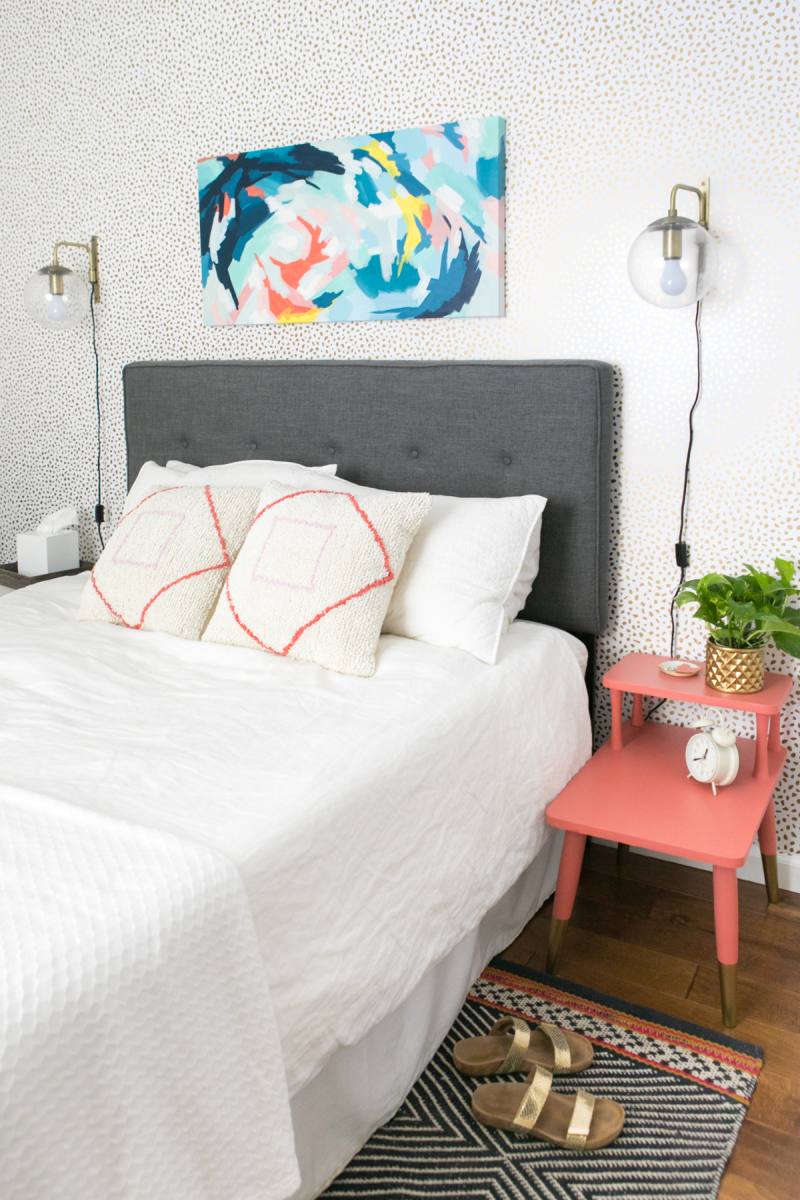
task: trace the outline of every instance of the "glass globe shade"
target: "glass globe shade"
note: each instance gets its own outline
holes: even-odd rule
[[[24,305],[29,315],[41,325],[49,329],[65,330],[73,327],[85,317],[89,310],[89,294],[86,284],[80,276],[66,268],[50,265],[39,269],[25,284],[23,295]]]
[[[715,283],[718,261],[716,244],[704,227],[687,218],[666,216],[651,223],[632,244],[628,259],[628,272],[633,287],[644,300],[663,308],[675,308],[690,305],[703,298]]]

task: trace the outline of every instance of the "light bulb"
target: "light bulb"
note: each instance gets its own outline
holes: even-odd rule
[[[686,276],[682,270],[678,259],[664,259],[664,265],[660,279],[660,285],[663,292],[670,296],[677,296],[683,293],[687,284]]]
[[[70,317],[70,312],[63,295],[56,295],[48,293],[45,302],[47,317],[50,321],[57,322],[62,322]]]

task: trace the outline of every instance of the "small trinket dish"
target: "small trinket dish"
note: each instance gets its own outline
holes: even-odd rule
[[[675,677],[690,677],[696,675],[702,670],[702,666],[685,660],[669,660],[659,663],[659,669],[666,674]]]

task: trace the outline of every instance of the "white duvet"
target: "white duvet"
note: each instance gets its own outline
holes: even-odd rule
[[[403,1000],[430,965],[444,957],[517,878],[544,841],[543,809],[591,752],[580,644],[557,630],[518,621],[505,639],[497,666],[486,666],[462,652],[382,637],[376,676],[361,680],[247,650],[186,641],[75,620],[83,578],[66,578],[0,598],[0,807],[14,830],[16,859],[39,863],[27,886],[43,888],[55,861],[65,863],[49,911],[74,908],[79,914],[60,966],[69,998],[80,1006],[95,941],[84,942],[92,904],[103,928],[102,944],[117,963],[126,905],[140,917],[146,896],[151,907],[127,945],[152,987],[152,1005],[141,1013],[136,1092],[125,1098],[119,1054],[68,1060],[76,1094],[98,1088],[118,1120],[94,1147],[138,1181],[113,1195],[158,1200],[180,1196],[158,1154],[185,1164],[181,1179],[204,1170],[204,1145],[218,1144],[232,1130],[273,1178],[270,1191],[216,1175],[185,1195],[241,1200],[291,1192],[291,1136],[285,1125],[285,1087],[292,1094],[312,1078],[339,1045],[352,1044]],[[22,957],[28,963],[9,1005],[47,1042],[46,1070],[25,1078],[26,1063],[0,1063],[0,1097],[9,1106],[0,1135],[0,1175],[8,1164],[6,1134],[22,1137],[47,1092],[47,1070],[63,1074],[69,1048],[59,1046],[59,1023],[35,979],[41,946],[34,923],[25,920],[3,969],[16,977]],[[160,1053],[159,1087],[200,1087],[197,1105],[171,1110],[146,1072]],[[130,970],[102,999],[102,1022],[127,1021]],[[130,864],[122,894],[109,887],[108,847]],[[172,995],[195,997],[182,1034],[176,1026]],[[193,984],[193,957],[182,951],[180,928],[205,950]],[[147,1174],[135,1176],[141,1138],[156,1139]],[[68,849],[86,841],[92,871],[76,871]],[[210,1027],[228,1003],[237,1019],[222,1020],[220,1053]],[[58,1198],[108,1196],[64,1182]],[[58,1135],[58,1105],[42,1109]],[[226,1099],[211,1104],[215,1074]],[[222,984],[201,1003],[214,971]],[[25,1200],[50,1200],[51,1191],[29,1191]]]

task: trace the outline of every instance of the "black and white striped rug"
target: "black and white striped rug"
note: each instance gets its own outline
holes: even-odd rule
[[[477,981],[446,1039],[395,1117],[378,1130],[323,1195],[331,1200],[391,1198],[395,1200],[525,1200],[529,1197],[563,1200],[707,1200],[717,1196],[721,1176],[734,1145],[762,1065],[762,1049],[549,976],[496,960]],[[594,1042],[593,1066],[578,1076],[556,1077],[553,1088],[570,1093],[578,1086],[622,1102],[626,1111],[626,1126],[614,1145],[583,1155],[481,1126],[470,1116],[470,1093],[482,1080],[462,1077],[452,1066],[452,1046],[457,1039],[486,1032],[499,1016],[508,1012],[535,1022],[544,1019],[584,1034]]]

